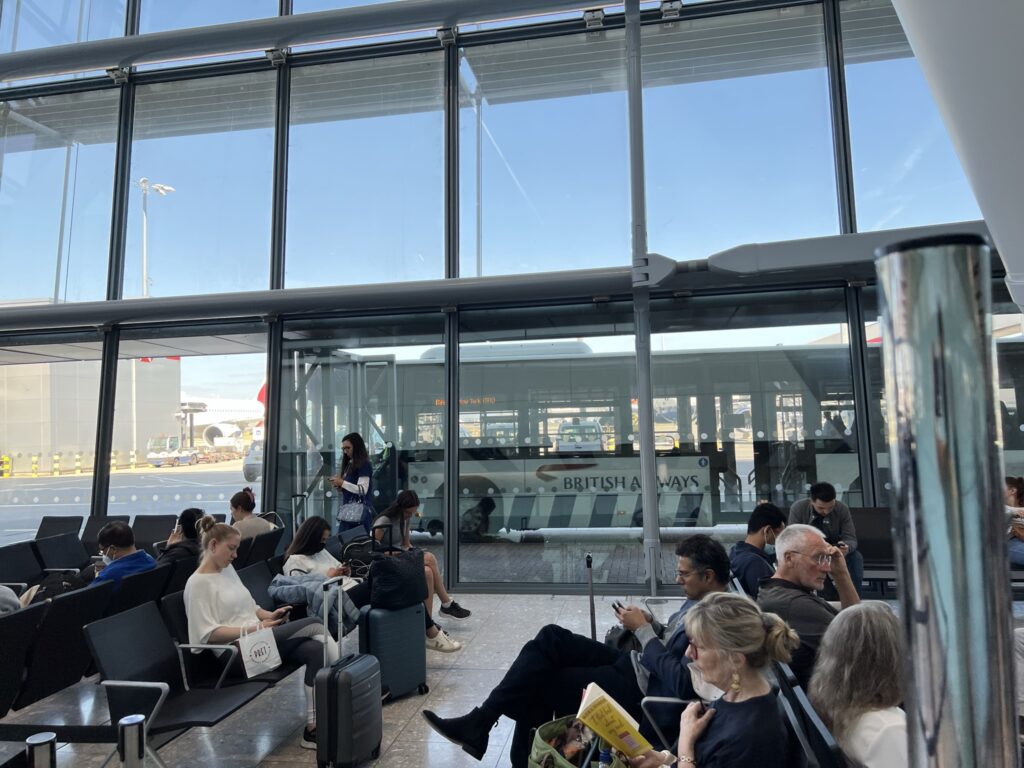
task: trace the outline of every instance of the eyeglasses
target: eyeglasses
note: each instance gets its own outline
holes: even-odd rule
[[[830,565],[833,560],[833,556],[827,554],[809,555],[803,552],[795,551],[796,554],[799,554],[816,562],[818,566]]]

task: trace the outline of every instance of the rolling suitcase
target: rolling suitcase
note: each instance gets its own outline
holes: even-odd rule
[[[388,692],[389,699],[403,696],[415,690],[421,695],[429,692],[426,680],[426,650],[423,634],[425,620],[423,603],[397,610],[390,610],[365,606],[361,609],[359,624],[359,650],[361,654],[372,654],[380,663],[382,689]]]
[[[381,681],[379,662],[375,657],[363,654],[351,654],[343,657],[332,666],[328,666],[326,644],[324,666],[317,674],[314,686],[314,700],[317,717],[317,768],[348,768],[379,756],[382,737]],[[324,581],[324,597],[326,601],[329,587],[339,581],[341,577]],[[342,615],[341,593],[339,589],[339,622]],[[325,610],[325,637],[328,630],[326,617],[330,612]]]

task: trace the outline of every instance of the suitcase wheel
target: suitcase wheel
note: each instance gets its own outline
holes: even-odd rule
[[[429,686],[425,683],[421,683],[417,689],[419,695],[424,695],[429,693]]]

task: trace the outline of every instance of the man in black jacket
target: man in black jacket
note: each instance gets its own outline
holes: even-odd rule
[[[786,525],[786,518],[780,509],[773,504],[765,502],[755,507],[748,522],[747,535],[744,541],[736,543],[730,552],[730,567],[748,596],[756,600],[760,580],[771,576],[775,569],[775,541]]]
[[[551,624],[544,627],[523,648],[504,677],[481,705],[462,717],[443,718],[428,710],[422,712],[430,727],[480,761],[488,746],[490,729],[503,714],[516,722],[509,755],[512,768],[526,768],[532,729],[556,717],[577,712],[584,687],[594,681],[635,718],[641,720],[640,700],[646,695],[697,698],[684,654],[689,643],[683,621],[686,611],[708,593],[727,589],[729,575],[728,558],[721,544],[707,536],[696,535],[683,540],[677,548],[677,579],[688,599],[670,619],[660,639],[651,616],[636,606],[617,606],[616,615],[625,628],[633,630],[643,645],[643,651],[621,651]],[[678,711],[674,730],[678,730]]]

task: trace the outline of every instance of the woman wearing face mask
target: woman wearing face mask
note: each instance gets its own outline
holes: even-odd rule
[[[300,526],[287,550],[283,571],[285,575],[314,574],[326,579],[349,574],[348,569],[330,553],[326,550],[325,546],[330,537],[330,525],[324,518],[317,516],[309,518]]]
[[[748,522],[747,534],[745,540],[736,544],[730,552],[730,567],[745,591],[751,597],[756,599],[760,580],[771,577],[775,569],[774,546],[775,540],[786,524],[786,517],[778,507],[768,502],[762,502],[755,507]]]

